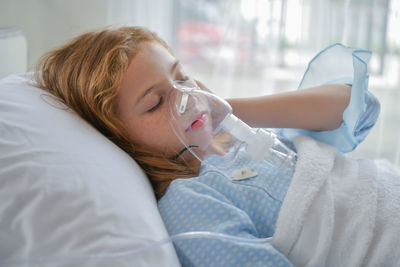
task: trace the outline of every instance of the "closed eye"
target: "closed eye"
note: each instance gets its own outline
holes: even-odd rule
[[[155,111],[162,105],[163,101],[163,97],[160,97],[158,103],[150,109],[149,108],[148,112],[153,112]]]
[[[147,112],[151,113],[155,111],[160,107],[162,106],[163,102],[163,98],[162,95],[157,103],[157,104],[150,108]],[[185,75],[180,81],[184,82],[189,80],[191,79],[190,77]]]
[[[185,76],[180,80],[183,82],[187,81],[191,78],[189,76]]]

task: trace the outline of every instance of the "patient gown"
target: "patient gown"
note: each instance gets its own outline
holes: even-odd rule
[[[170,235],[194,231],[206,231],[253,239],[267,238],[273,236],[280,209],[291,182],[295,167],[286,170],[277,176],[277,169],[256,162],[248,163],[244,166],[233,166],[223,171],[218,171],[211,166],[220,164],[220,157],[211,155],[202,162],[198,177],[174,180],[167,189],[164,196],[159,200],[158,205],[162,217]],[[291,139],[300,134],[310,136],[317,140],[337,147],[340,152],[349,152],[362,142],[375,123],[379,113],[379,102],[368,90],[368,79],[367,64],[370,57],[369,51],[350,48],[339,44],[335,44],[320,52],[310,63],[298,89],[333,83],[352,84],[351,102],[344,112],[343,117],[344,121],[338,129],[331,131],[310,131],[291,129],[281,129],[277,131],[281,139],[293,147]],[[173,242],[182,266],[292,266],[291,262],[279,251],[268,242],[258,243],[244,241],[203,238],[195,238]],[[232,172],[247,166],[259,174],[254,177],[241,180],[232,180]],[[239,153],[238,157],[243,156]]]

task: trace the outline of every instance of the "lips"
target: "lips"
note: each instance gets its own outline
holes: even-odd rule
[[[205,122],[207,117],[205,112],[201,112],[198,116],[197,115],[191,124],[186,130],[187,131],[195,131],[199,129],[203,126]]]

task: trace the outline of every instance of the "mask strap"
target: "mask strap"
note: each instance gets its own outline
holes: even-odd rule
[[[190,145],[187,147],[185,147],[173,157],[173,160],[175,160],[189,148],[195,147],[197,148],[200,146],[194,145]]]

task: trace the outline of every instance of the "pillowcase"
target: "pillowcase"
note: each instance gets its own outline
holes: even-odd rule
[[[42,258],[41,266],[175,266],[179,265],[174,248],[170,243],[135,256],[128,253],[157,241],[169,237],[157,209],[156,200],[147,177],[133,159],[86,122],[42,90],[31,85],[32,73],[29,74],[8,76],[0,82],[0,266],[7,265],[4,261],[21,261],[34,262]],[[102,258],[97,260],[87,258],[94,255]],[[114,257],[119,252],[126,256]]]

